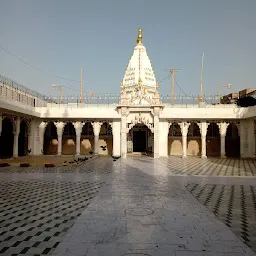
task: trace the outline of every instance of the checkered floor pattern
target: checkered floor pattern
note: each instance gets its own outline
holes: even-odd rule
[[[170,170],[174,175],[194,175],[217,176],[256,176],[256,160],[238,159],[234,159],[228,158],[224,159],[216,158],[212,158],[202,159],[198,157],[189,157],[184,159],[180,157],[171,156],[168,158],[160,159]]]
[[[256,187],[247,185],[204,185],[202,186],[198,184],[188,184],[187,188],[194,197],[198,199],[200,203],[201,203],[207,207],[223,222],[238,236],[249,246],[256,252]]]
[[[113,172],[113,164],[116,164],[115,163],[111,157],[107,156],[100,156],[89,160],[78,166],[64,166],[50,167],[46,168],[43,166],[39,166],[23,167],[15,166],[1,167],[0,169],[0,173],[75,173],[92,173],[105,174],[109,174]]]
[[[57,246],[74,223],[76,219],[85,209],[104,183],[100,182],[83,182],[49,181],[35,181],[18,181],[4,182],[0,183],[0,255],[10,256],[11,255],[50,255]]]

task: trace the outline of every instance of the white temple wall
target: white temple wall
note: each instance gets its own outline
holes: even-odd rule
[[[167,157],[168,155],[168,132],[169,126],[167,121],[160,121],[159,124],[159,156],[162,157]]]
[[[117,157],[121,155],[121,121],[113,121],[112,134],[113,132],[113,156],[116,156]]]
[[[239,128],[240,136],[240,154],[242,158],[251,158],[255,157],[255,143],[254,124],[254,120],[252,119],[246,119],[244,120],[240,120],[240,130]]]

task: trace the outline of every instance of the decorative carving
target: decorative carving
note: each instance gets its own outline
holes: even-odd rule
[[[154,132],[154,126],[151,122],[150,124],[148,119],[146,119],[146,117],[141,115],[141,113],[138,114],[140,115],[136,115],[133,120],[132,119],[130,124],[128,124],[128,130],[129,130],[133,127],[138,124],[143,124],[147,126],[151,131],[153,134]]]

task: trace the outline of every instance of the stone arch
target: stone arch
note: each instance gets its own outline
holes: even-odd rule
[[[92,122],[86,122],[83,124],[82,133],[81,131],[80,153],[81,155],[85,155],[92,154],[94,151],[94,134],[93,127],[91,123]]]
[[[49,122],[48,122],[45,128],[44,135],[44,140],[43,151],[44,155],[57,155],[58,145],[58,141],[57,130],[56,126],[53,121]]]
[[[74,126],[72,122],[67,122],[64,127],[63,129],[62,144],[62,155],[75,155],[76,153],[76,131]]]
[[[2,121],[2,130],[0,139],[0,143],[1,147],[0,148],[0,157],[3,158],[8,158],[13,156],[13,152],[14,134],[14,124],[12,119],[8,117],[4,117]]]
[[[206,139],[206,155],[209,156],[220,156],[220,133],[218,125],[214,122],[211,122],[208,126],[207,130]]]
[[[128,130],[130,131],[134,126],[145,125],[153,134],[154,132],[154,130],[153,125],[145,122],[146,123],[142,122],[133,122],[132,124],[131,122],[128,126]]]
[[[182,135],[180,126],[177,122],[173,122],[169,127],[168,138],[168,155],[177,155],[181,156],[182,154]]]
[[[24,156],[28,154],[28,133],[29,125],[27,120],[26,119],[22,119],[20,123],[20,129],[18,141],[18,156]]]
[[[236,124],[232,122],[232,123],[229,124],[226,131],[225,144],[226,157],[240,157],[240,141],[239,130]]]
[[[200,156],[201,154],[201,136],[200,129],[197,123],[195,122],[191,122],[188,129],[187,140],[187,155],[196,156]]]
[[[113,149],[113,140],[112,127],[110,123],[108,122],[103,122],[101,126],[99,136],[99,144],[98,153],[102,155],[106,155],[108,154],[112,155]]]

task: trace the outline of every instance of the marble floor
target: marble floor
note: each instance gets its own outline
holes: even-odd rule
[[[143,156],[114,160],[109,157],[98,157],[78,167],[59,167],[46,169],[42,167],[25,168],[15,167],[0,168],[0,255],[52,255],[56,256],[125,255],[172,255],[176,256],[189,255],[256,255],[252,250],[256,250],[254,237],[256,200],[256,182],[254,177],[255,161],[248,162],[236,160],[225,162],[221,159],[203,159],[195,158],[181,159],[177,157],[171,157],[167,159],[155,159]]]

